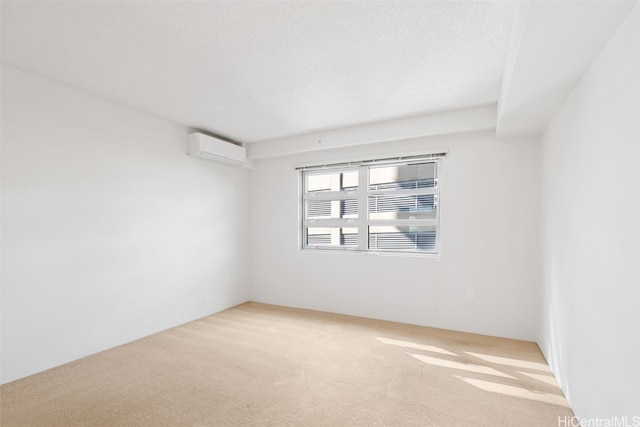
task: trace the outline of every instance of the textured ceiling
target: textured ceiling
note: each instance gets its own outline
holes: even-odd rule
[[[84,2],[22,2],[2,1],[2,62],[189,126],[248,143],[318,130],[492,103],[498,100],[508,42],[517,2],[446,1],[398,2]]]

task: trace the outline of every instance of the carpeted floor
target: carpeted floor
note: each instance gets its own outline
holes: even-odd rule
[[[310,311],[278,307],[250,302],[206,318],[1,386],[0,422],[2,426],[306,426],[558,426],[558,418],[574,416],[536,345],[531,343]]]

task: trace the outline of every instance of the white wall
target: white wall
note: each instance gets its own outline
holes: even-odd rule
[[[2,70],[2,372],[3,383],[94,353],[238,304],[248,299],[247,241],[248,207],[248,172],[187,157],[186,152],[187,129],[5,66]]]
[[[501,336],[534,340],[539,309],[539,139],[498,140],[489,132],[425,138],[417,140],[313,152],[257,161],[251,176],[253,274],[251,298],[257,301]],[[294,167],[299,163],[350,158],[367,158],[441,148],[449,148],[449,154],[442,163],[440,204],[442,209],[441,220],[442,256],[438,258],[302,252],[298,250],[298,175]],[[475,288],[476,300],[467,299],[467,289]]]
[[[640,67],[640,10],[638,5],[596,60],[557,113],[543,136],[543,246],[544,262],[543,327],[538,341],[572,406],[577,416],[584,418],[623,416],[640,416]]]

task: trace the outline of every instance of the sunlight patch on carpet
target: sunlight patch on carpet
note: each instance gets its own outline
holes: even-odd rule
[[[466,383],[485,391],[521,398],[557,405],[569,408],[569,405],[566,399],[562,396],[554,394],[542,392],[531,391],[523,388],[476,379],[464,377],[455,376]]]
[[[554,376],[548,375],[544,375],[518,371],[519,374],[532,378],[545,383],[549,385],[553,386],[559,389],[560,388]]]
[[[535,370],[539,370],[548,372],[549,370],[546,364],[504,357],[501,357],[483,354],[470,352],[464,352],[467,354],[478,358],[491,363],[501,364],[514,367],[526,368]]]
[[[380,337],[373,337],[377,340],[385,344],[395,345],[400,347],[409,348],[427,351],[454,356],[458,356],[456,354],[444,349],[435,346],[419,344],[406,341],[391,339]]]
[[[408,353],[413,357],[423,362],[431,365],[454,369],[464,370],[470,372],[496,376],[505,378],[516,379],[512,376],[489,367],[478,365],[468,364],[430,357],[422,355]]]

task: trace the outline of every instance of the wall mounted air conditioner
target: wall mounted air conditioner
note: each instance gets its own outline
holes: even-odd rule
[[[246,149],[241,146],[210,136],[200,133],[191,133],[188,137],[188,152],[189,156],[203,159],[234,166],[243,166],[246,161]]]

